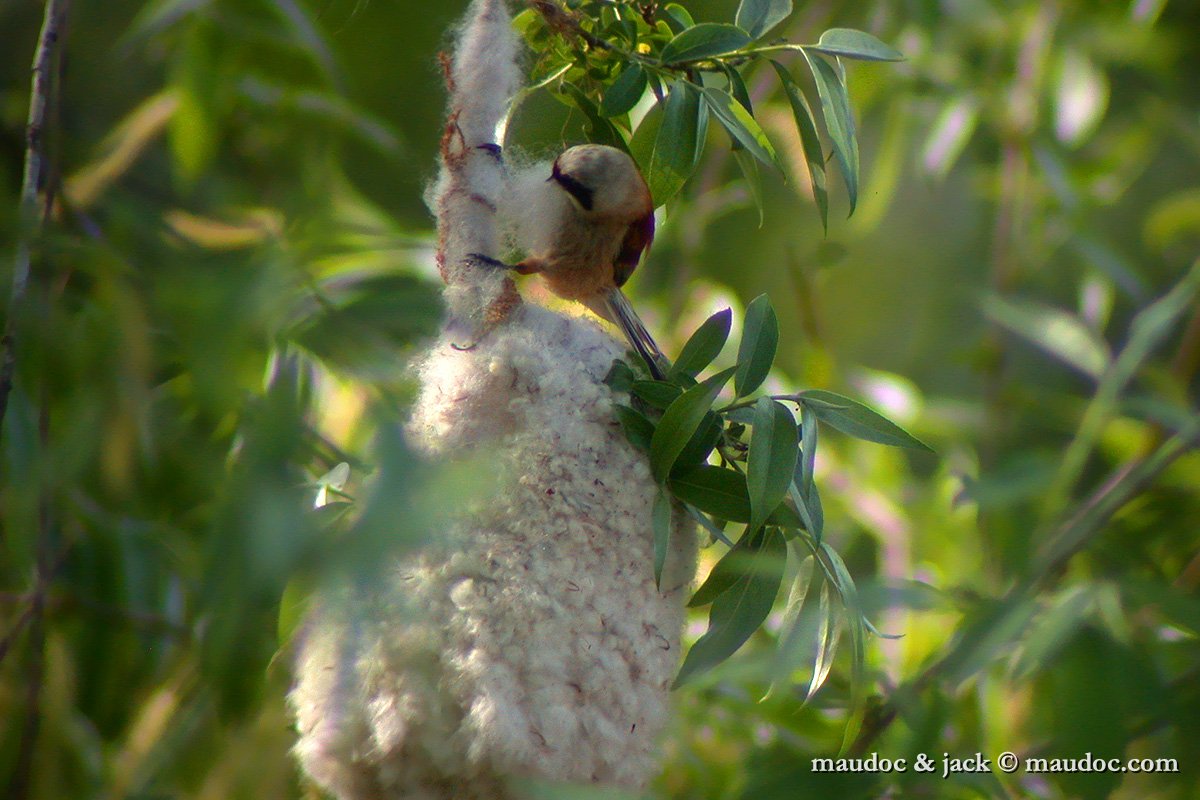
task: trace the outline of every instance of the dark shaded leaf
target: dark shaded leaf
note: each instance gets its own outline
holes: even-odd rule
[[[651,444],[651,469],[656,481],[663,484],[673,468],[678,457],[709,412],[713,403],[721,389],[733,374],[735,368],[729,368],[687,390],[667,408],[657,426]]]
[[[670,497],[661,489],[657,492],[652,512],[654,536],[654,576],[656,588],[661,586],[661,577],[670,539],[672,514]]]
[[[660,55],[661,63],[668,64],[695,61],[731,53],[743,48],[751,42],[751,37],[744,31],[736,26],[725,23],[700,23],[681,32],[665,45]]]
[[[673,686],[678,687],[688,680],[722,662],[736,651],[760,626],[770,612],[780,585],[786,560],[786,546],[782,535],[774,529],[767,528],[754,533],[747,551],[753,557],[746,568],[730,586],[713,600],[707,632],[690,648]]]
[[[755,418],[747,465],[747,483],[752,513],[750,525],[752,529],[759,527],[784,498],[792,481],[798,455],[797,427],[791,412],[779,402],[763,397],[755,405]]]
[[[664,204],[676,195],[695,169],[699,149],[702,145],[699,95],[695,88],[684,82],[676,82],[663,102],[659,104],[660,112],[651,112],[640,124],[630,143],[630,151],[639,165],[651,191],[656,207]]]
[[[647,85],[647,79],[644,70],[637,64],[628,64],[604,94],[600,107],[600,112],[607,117],[618,116],[627,112],[635,106],[645,92]]]
[[[673,368],[673,372],[680,373],[695,377],[708,366],[719,354],[728,338],[730,330],[732,313],[730,309],[724,309],[710,316],[692,335],[684,346]]]
[[[777,319],[768,297],[764,294],[755,298],[747,308],[738,355],[738,361],[735,378],[735,389],[738,397],[744,397],[755,391],[766,378],[773,364],[778,343],[779,331]]]

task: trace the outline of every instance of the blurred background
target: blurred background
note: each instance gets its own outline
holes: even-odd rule
[[[1200,3],[1163,0],[875,0],[802,2],[778,33],[808,43],[835,25],[867,30],[905,53],[904,63],[847,65],[864,166],[857,212],[832,180],[829,231],[823,233],[788,107],[769,74],[748,74],[755,115],[794,169],[764,178],[763,219],[716,129],[698,171],[662,219],[654,248],[631,284],[635,302],[669,354],[713,311],[769,293],[783,328],[775,388],[826,388],[864,399],[932,445],[937,455],[894,450],[829,434],[816,465],[831,539],[846,559],[878,628],[903,638],[869,640],[863,751],[891,758],[996,756],[1177,758],[1174,774],[811,774],[810,757],[837,755],[852,689],[843,656],[818,696],[763,695],[778,616],[735,658],[676,695],[677,723],[664,741],[665,769],[648,798],[916,797],[1187,798],[1200,797],[1200,455],[1194,453],[1200,338],[1194,269],[1200,238]],[[50,109],[45,233],[34,236],[30,288],[5,314],[17,363],[0,448],[0,796],[20,798],[312,798],[288,758],[287,657],[274,654],[295,623],[295,604],[331,557],[370,560],[428,536],[430,498],[456,484],[425,471],[395,434],[414,389],[404,363],[440,324],[431,218],[421,198],[435,171],[445,98],[436,55],[466,3],[389,0],[75,0],[63,45],[61,93]],[[0,243],[6,296],[22,227],[17,211],[40,1],[0,2]],[[526,99],[509,132],[514,145],[538,155],[584,139],[582,118],[545,90]],[[322,484],[353,495],[372,476],[369,523],[341,531],[310,509]],[[736,0],[685,3],[697,21],[733,21]],[[328,472],[348,462],[349,482]]]

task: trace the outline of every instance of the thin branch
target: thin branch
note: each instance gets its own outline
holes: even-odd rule
[[[0,431],[2,431],[15,371],[14,321],[24,303],[30,277],[31,245],[34,230],[38,227],[38,193],[44,182],[47,161],[44,151],[46,121],[59,60],[59,45],[71,0],[47,0],[41,29],[32,67],[31,97],[26,132],[26,144],[23,177],[19,203],[20,228],[14,263],[12,288],[3,338],[0,342]]]

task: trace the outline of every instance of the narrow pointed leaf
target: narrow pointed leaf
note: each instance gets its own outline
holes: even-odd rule
[[[632,137],[630,151],[639,165],[650,189],[656,207],[664,204],[675,196],[695,169],[699,151],[703,143],[699,136],[701,126],[699,93],[687,82],[675,82],[666,97],[659,105],[661,111],[648,114]]]
[[[753,38],[758,39],[788,17],[792,11],[792,0],[742,0],[736,13],[735,23]]]
[[[772,59],[771,63],[779,77],[789,101],[804,153],[814,197],[820,214],[824,231],[828,229],[828,194],[826,182],[825,158],[813,112],[801,89],[784,66]]]
[[[878,61],[899,61],[904,60],[903,54],[872,35],[859,30],[844,28],[836,28],[825,31],[816,45],[806,47],[829,55],[861,60]]]
[[[786,545],[782,536],[777,530],[767,528],[755,534],[756,541],[750,546],[754,556],[753,567],[740,575],[732,585],[713,600],[708,630],[690,649],[675,681],[675,687],[719,664],[731,655],[757,630],[770,612],[781,582],[786,556]]]
[[[749,44],[753,40],[746,32],[737,26],[726,23],[701,23],[682,31],[663,47],[660,57],[662,63],[669,64],[701,60],[735,52]]]
[[[709,412],[714,401],[724,385],[734,373],[735,368],[729,368],[687,390],[667,408],[657,426],[651,442],[650,456],[652,473],[659,484],[664,483],[678,457]]]
[[[830,63],[821,57],[804,50],[803,54],[812,72],[818,91],[827,130],[833,145],[835,156],[847,188],[851,215],[857,204],[859,176],[859,155],[854,122],[846,86],[842,78]]]
[[[750,444],[747,467],[747,483],[752,511],[751,528],[756,528],[764,523],[770,514],[784,498],[792,481],[798,455],[798,441],[796,424],[791,412],[779,402],[763,397],[755,405],[754,433]]]
[[[734,148],[732,154],[742,173],[758,214],[758,225],[761,230],[765,220],[765,207],[763,187],[761,173],[757,161],[743,148]]]
[[[822,390],[811,390],[799,393],[798,398],[812,409],[813,413],[823,422],[852,437],[887,445],[933,452],[932,448],[892,422],[865,405],[842,395]]]
[[[803,652],[804,643],[811,640],[811,616],[804,613],[809,590],[816,582],[819,586],[825,579],[815,567],[815,560],[811,554],[803,554],[797,570],[781,620],[780,634],[771,669],[771,685],[764,699],[770,698],[786,688]]]
[[[777,318],[768,297],[764,294],[755,298],[747,308],[739,350],[735,379],[735,389],[738,397],[745,397],[757,389],[766,378],[773,363],[778,344],[779,331]]]
[[[772,168],[781,169],[777,152],[761,127],[745,107],[727,92],[713,87],[706,87],[701,90],[703,98],[708,108],[735,141],[744,147],[759,160]]]
[[[654,537],[654,577],[656,587],[661,587],[661,577],[669,545],[671,528],[671,501],[667,494],[661,490],[657,492],[652,512]]]
[[[631,407],[620,404],[614,404],[614,412],[624,431],[627,438],[633,445],[649,453],[650,445],[654,431],[654,424],[642,414]]]
[[[631,393],[651,406],[664,411],[683,392],[678,386],[664,381],[644,380],[638,380],[633,382],[631,389]]]
[[[710,316],[687,341],[674,365],[674,372],[688,375],[694,377],[706,368],[719,354],[727,340],[730,330],[732,313],[730,309],[724,309]]]
[[[668,485],[672,493],[678,498],[704,512],[724,520],[736,522],[749,522],[751,511],[745,476],[733,470],[711,465],[701,465],[671,476]]]
[[[608,118],[624,114],[633,108],[641,98],[647,88],[647,80],[645,72],[640,65],[635,63],[625,67],[605,93],[600,106],[601,113]]]

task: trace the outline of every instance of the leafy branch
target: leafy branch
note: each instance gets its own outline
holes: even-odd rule
[[[640,164],[657,206],[672,200],[696,168],[710,118],[727,131],[736,159],[761,209],[759,164],[783,172],[777,151],[754,116],[743,73],[759,63],[770,62],[791,105],[822,224],[828,228],[827,160],[817,127],[822,122],[847,191],[851,214],[857,203],[860,166],[854,121],[847,91],[843,59],[871,61],[901,61],[902,54],[865,32],[842,28],[828,29],[814,45],[764,40],[792,11],[792,0],[742,0],[733,23],[696,23],[684,7],[676,3],[646,5],[627,1],[571,3],[573,11],[548,0],[538,0],[513,21],[537,57],[531,83],[537,88],[550,87],[559,99],[584,115],[591,140],[627,149]],[[786,66],[770,57],[799,52],[810,73],[822,113],[819,118],[799,83]],[[635,122],[631,114],[649,88],[656,100],[655,107]]]
[[[708,631],[690,649],[677,678],[677,686],[716,666],[735,652],[764,623],[782,583],[789,547],[808,570],[801,569],[792,587],[773,676],[775,684],[788,682],[806,652],[814,654],[807,696],[811,697],[827,677],[843,624],[849,630],[855,676],[863,672],[866,633],[876,632],[862,611],[854,581],[840,556],[823,537],[824,514],[813,474],[820,424],[858,438],[899,447],[928,450],[925,444],[860,402],[822,390],[755,397],[774,363],[779,336],[776,314],[764,294],[748,305],[735,365],[701,379],[726,344],[732,323],[728,308],[711,316],[688,340],[664,381],[642,379],[623,361],[616,362],[606,381],[614,390],[630,394],[631,405],[618,405],[617,414],[630,440],[647,452],[660,493],[655,509],[655,578],[659,579],[670,534],[670,504],[677,501],[715,537],[733,543],[689,602],[692,607],[711,606]],[[732,381],[733,401],[720,401],[720,393]],[[724,536],[729,524],[743,525],[737,537]],[[837,609],[830,601],[831,592],[841,601]]]

